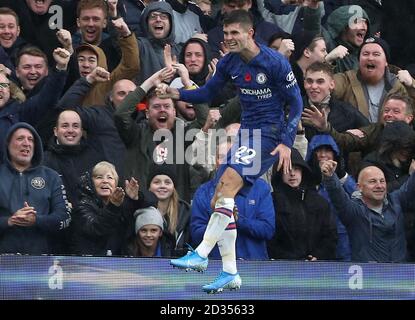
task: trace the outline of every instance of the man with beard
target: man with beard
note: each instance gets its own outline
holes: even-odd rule
[[[336,85],[334,91],[334,96],[339,99],[348,102],[359,109],[362,114],[366,116],[371,123],[377,123],[381,111],[381,107],[386,96],[393,94],[408,95],[407,90],[397,77],[389,71],[388,62],[390,57],[388,44],[380,38],[374,37],[368,37],[359,49],[359,68],[356,70],[350,70],[343,73],[337,74],[334,77]]]

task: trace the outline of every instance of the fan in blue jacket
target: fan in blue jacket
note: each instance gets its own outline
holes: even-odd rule
[[[345,172],[344,167],[344,160],[338,147],[332,136],[325,134],[315,135],[311,140],[308,146],[308,150],[306,158],[307,163],[309,164],[314,174],[321,176],[321,172],[319,162],[323,160],[334,160],[341,164],[337,168],[337,172],[344,190],[351,196],[354,191],[357,191],[357,187],[356,182],[353,177]],[[351,251],[349,239],[346,228],[341,222],[331,202],[327,191],[322,183],[318,184],[318,193],[328,201],[332,212],[336,218],[336,223],[338,238],[336,253],[336,259],[344,261],[351,261]]]
[[[44,254],[53,253],[56,240],[55,236],[69,225],[71,217],[62,181],[58,174],[50,168],[40,165],[43,157],[42,144],[39,136],[33,127],[26,123],[19,122],[12,126],[7,133],[4,145],[4,162],[0,167],[1,182],[0,187],[0,253]]]
[[[238,236],[236,242],[236,259],[251,259],[253,260],[268,259],[267,246],[267,240],[271,239],[275,232],[275,212],[270,187],[263,179],[257,179],[246,196],[238,194],[235,199],[235,204],[238,211],[236,225]],[[200,186],[195,193],[192,203],[191,216],[191,238],[193,243],[201,243],[212,212],[210,202],[215,192],[215,178]],[[213,259],[221,259],[217,244],[209,255]],[[217,162],[219,165],[220,152],[217,152]],[[220,146],[218,149],[223,151]]]

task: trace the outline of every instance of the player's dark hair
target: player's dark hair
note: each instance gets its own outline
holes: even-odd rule
[[[253,17],[251,13],[247,11],[243,10],[235,10],[225,17],[223,23],[225,26],[231,24],[236,24],[238,23],[246,29],[253,28]]]

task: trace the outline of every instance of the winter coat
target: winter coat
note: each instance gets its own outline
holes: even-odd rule
[[[162,144],[158,141],[153,141],[154,132],[149,125],[147,119],[138,123],[131,117],[136,109],[136,105],[145,97],[145,93],[139,86],[134,92],[130,93],[116,110],[114,114],[114,121],[120,135],[127,149],[126,153],[125,168],[125,176],[134,177],[139,180],[141,185],[148,185],[147,176],[151,165],[154,161],[153,156],[156,147]],[[185,126],[183,120],[176,118],[175,124],[172,130],[172,135],[175,139],[182,139],[180,143],[168,140],[164,145],[172,156],[178,178],[176,188],[181,199],[190,202],[191,196],[189,193],[190,187],[189,165],[186,160],[181,164],[176,164],[177,146],[186,150],[192,141],[184,141],[184,135],[189,129],[202,127],[206,119],[207,111],[205,104],[204,107],[194,109],[199,113],[196,120],[189,125]]]
[[[54,107],[60,96],[65,83],[67,72],[65,71],[52,71],[49,76],[44,79],[45,81],[40,91],[24,102],[20,103],[11,98],[4,106],[0,108],[0,144],[1,146],[5,144],[5,139],[8,129],[14,124],[18,122],[26,122],[34,126],[39,123],[51,107]],[[3,149],[0,149],[0,163],[4,160]]]
[[[43,151],[41,140],[35,129],[26,123],[15,123],[9,130],[4,140],[8,140],[15,131],[20,128],[27,128],[34,136],[34,152],[30,168],[22,172],[18,172],[11,164],[7,150],[7,143],[3,144],[5,161],[0,167],[0,253],[43,254],[49,254],[54,253],[54,237],[61,232],[70,224],[71,216],[65,194],[65,189],[59,176],[55,171],[42,165]],[[25,202],[36,209],[36,220],[35,225],[29,227],[13,226],[8,226],[8,220],[15,212],[24,207]]]
[[[178,56],[182,47],[176,44],[174,36],[175,24],[172,8],[167,2],[151,2],[145,8],[140,17],[140,25],[143,35],[138,38],[138,45],[140,69],[135,82],[139,85],[156,72],[165,67],[164,58],[164,48],[166,44],[170,44],[172,55]],[[170,32],[164,39],[157,39],[149,32],[147,23],[148,15],[153,11],[155,11],[169,15],[170,19]]]
[[[79,190],[79,178],[84,172],[93,168],[98,162],[106,160],[97,148],[91,144],[90,144],[88,140],[82,137],[79,145],[62,145],[57,143],[56,137],[53,137],[48,145],[43,164],[59,173],[67,190],[68,200],[76,207],[80,195]]]
[[[364,164],[378,166],[383,171],[387,183],[388,191],[389,192],[399,188],[409,177],[409,169],[411,162],[415,155],[415,133],[412,126],[402,121],[396,121],[387,124],[384,128],[379,141],[377,150],[370,153],[363,160]],[[399,160],[399,165],[397,165],[393,162],[393,158],[397,153],[403,151],[407,153],[407,161]]]
[[[65,110],[69,109],[74,110],[79,114],[82,121],[82,128],[86,130],[88,143],[103,156],[103,159],[113,164],[116,168],[117,172],[120,177],[124,177],[124,161],[126,149],[124,144],[119,135],[114,123],[113,116],[115,109],[108,96],[105,99],[105,105],[101,105],[85,107],[79,107],[81,101],[91,88],[91,83],[90,85],[83,76],[75,82],[58,102],[58,106],[59,110]]]
[[[341,6],[335,10],[328,16],[325,28],[321,28],[321,32],[326,43],[328,53],[338,46],[341,45],[345,46],[348,50],[349,54],[342,59],[336,60],[335,72],[345,72],[349,70],[354,70],[358,69],[359,63],[359,48],[347,42],[342,41],[340,38],[342,33],[348,26],[350,20],[358,17],[358,15],[367,20],[368,30],[367,34],[370,34],[371,30],[371,22],[366,12],[360,6]],[[351,102],[351,104],[356,106],[357,104]]]
[[[384,124],[380,123],[371,123],[365,127],[359,128],[364,134],[363,138],[358,137],[350,133],[346,132],[341,133],[334,129],[330,124],[327,131],[335,140],[338,146],[345,152],[361,151],[365,153],[373,151],[377,147],[379,140],[381,134],[384,128]]]
[[[122,254],[122,249],[126,239],[134,229],[134,220],[133,213],[138,209],[154,205],[156,201],[153,194],[148,192],[139,192],[139,200],[132,200],[126,195],[122,206],[116,206],[110,202],[106,205],[97,194],[89,173],[85,173],[81,178],[81,195],[79,203],[73,212],[73,219],[71,228],[72,252],[76,254],[106,255],[109,249],[112,255],[118,255]]]
[[[206,78],[209,73],[209,64],[212,59],[212,55],[211,50],[208,44],[203,40],[196,38],[191,38],[185,43],[184,43],[179,56],[179,62],[184,64],[185,56],[185,51],[189,43],[196,43],[200,44],[203,49],[205,57],[203,67],[201,71],[197,74],[189,74],[190,79],[194,82],[200,87],[206,83]],[[217,93],[217,94],[210,103],[210,107],[218,107],[222,105],[227,103],[229,99],[235,97],[236,93],[236,89],[234,85],[230,82],[228,82],[221,91]]]
[[[144,3],[140,0],[122,0],[122,2],[118,2],[117,9],[119,13],[127,24],[130,30],[138,36],[141,34],[140,28],[139,21],[141,14],[145,7]]]
[[[307,153],[306,161],[310,166],[314,174],[321,176],[321,171],[316,159],[316,149],[322,146],[330,146],[334,154],[334,159],[338,164],[339,169],[343,164],[343,171],[344,169],[344,159],[341,158],[340,150],[334,140],[330,135],[315,135],[308,144],[309,149]],[[351,260],[351,250],[350,243],[346,228],[341,222],[336,213],[327,191],[321,182],[318,186],[318,193],[328,201],[332,213],[336,221],[338,240],[336,251],[336,256],[338,260],[349,261]],[[343,181],[342,185],[345,191],[351,196],[353,192],[357,190],[356,180],[348,173],[345,181]]]
[[[366,86],[361,79],[359,70],[350,70],[343,73],[338,73],[334,75],[335,87],[333,95],[338,99],[349,103],[360,111],[365,117],[369,119],[369,107]],[[386,68],[384,77],[385,81],[385,87],[384,89],[385,93],[378,105],[382,105],[386,96],[393,94],[398,94],[408,96],[408,93],[404,86],[397,78],[394,74],[390,73],[388,68]],[[381,108],[379,108],[379,112],[381,112]],[[370,122],[376,122],[375,120]]]
[[[181,14],[187,14],[190,12],[197,16],[198,21],[201,27],[202,33],[207,33],[211,29],[216,26],[215,20],[211,16],[205,15],[198,5],[194,1],[184,0],[186,1],[173,0],[169,0],[165,2],[169,3],[174,11],[176,25],[181,22],[180,20],[182,16]],[[177,43],[183,43],[187,40],[181,41],[176,38],[175,39]],[[178,30],[182,29],[184,28],[178,28],[174,35],[178,34]]]
[[[14,10],[17,14],[19,18],[20,30],[20,36],[27,42],[40,48],[46,55],[50,66],[54,66],[55,62],[53,56],[54,49],[62,46],[56,36],[57,30],[63,28],[73,33],[76,29],[76,11],[77,1],[58,0],[54,0],[44,15],[38,15],[32,11],[27,4],[27,1],[1,0],[0,6],[6,6]]]
[[[359,110],[348,103],[339,100],[331,96],[329,103],[330,112],[329,112],[327,120],[336,131],[340,132],[344,132],[350,129],[360,128],[369,125],[369,121]],[[307,139],[310,141],[314,135],[319,134],[319,132],[314,127],[304,124],[305,131]],[[309,108],[305,102],[305,108]]]
[[[398,189],[388,194],[384,201],[381,214],[371,209],[363,202],[359,193],[355,194],[352,199],[346,194],[341,185],[337,175],[324,178],[323,182],[333,204],[342,222],[346,227],[350,238],[352,251],[352,261],[365,262],[404,262],[406,257],[405,221],[403,212],[414,206],[415,175],[411,175],[407,182]]]
[[[396,2],[390,0],[382,1],[383,20],[382,18],[381,32],[382,38],[387,41],[390,47],[391,56],[391,60],[390,62],[402,68],[406,68],[407,65],[414,62],[415,48],[415,43],[413,40],[413,26],[415,19],[415,2],[412,0],[400,0],[398,6]]]
[[[328,202],[324,198],[320,196],[315,188],[310,169],[299,153],[296,149],[292,149],[291,157],[292,165],[296,165],[302,167],[302,182],[298,188],[293,188],[283,182],[281,174],[277,173],[273,176],[272,185],[274,190],[273,194],[274,204],[276,212],[276,227],[277,231],[275,236],[268,244],[268,250],[270,258],[277,259],[283,259],[304,260],[310,255],[320,260],[328,260],[335,259],[337,240],[336,224],[331,214]]]
[[[300,32],[303,30],[307,30],[318,33],[321,17],[323,17],[325,12],[323,3],[321,3],[317,9],[307,7],[299,6],[293,6],[293,10],[288,12],[284,14],[276,14],[268,9],[269,2],[264,5],[265,0],[257,0],[258,9],[261,13],[262,17],[268,22],[273,23],[280,27],[284,31],[292,35]],[[285,5],[283,6],[290,7],[289,5]]]
[[[275,232],[275,212],[269,186],[263,179],[257,179],[247,195],[248,196],[237,195],[235,199],[236,206],[238,210],[238,218],[236,222],[237,231],[236,248],[236,258],[251,260],[268,259],[267,246],[267,240],[271,239]],[[199,244],[202,240],[212,212],[210,202],[215,192],[215,187],[214,180],[211,180],[199,187],[194,196],[192,204],[191,231],[191,237],[194,244]],[[210,257],[219,259],[220,255],[217,244],[210,254]]]
[[[138,57],[139,55],[137,41],[133,32],[130,36],[119,38],[119,45],[122,55],[121,60],[117,67],[110,73],[110,79],[109,81],[94,83],[91,90],[86,95],[82,101],[82,106],[102,105],[105,104],[105,96],[109,93],[116,82],[123,79],[134,79],[140,70]],[[108,69],[107,64],[107,58],[101,48],[95,46],[94,48],[98,54],[98,66]]]
[[[175,27],[174,31],[175,35],[175,42],[180,44],[184,43],[189,39],[196,33],[205,33],[201,25],[200,21],[200,17],[203,17],[204,15],[201,9],[194,3],[187,0],[182,3],[177,0],[169,0],[165,2],[167,2],[171,5],[175,23]]]
[[[174,235],[170,233],[169,230],[170,223],[166,215],[163,216],[164,224],[164,229],[163,233],[165,238],[165,250],[168,246],[171,256],[184,256],[187,252],[187,248],[186,244],[190,244],[190,223],[191,211],[190,206],[187,202],[180,199],[179,204],[178,221]]]

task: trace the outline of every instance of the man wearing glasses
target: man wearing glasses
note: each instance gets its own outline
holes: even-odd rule
[[[140,17],[140,24],[144,35],[138,38],[139,55],[140,63],[140,71],[135,82],[140,84],[156,72],[165,67],[164,56],[164,48],[166,44],[171,45],[171,49],[172,55],[179,56],[180,48],[176,44],[174,33],[175,32],[173,11],[170,5],[166,2],[151,2],[145,9]]]

